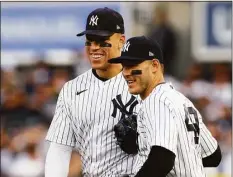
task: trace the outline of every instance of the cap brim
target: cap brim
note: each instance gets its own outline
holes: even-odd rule
[[[125,56],[120,56],[122,57],[113,58],[107,61],[110,63],[125,63],[123,62],[132,63],[139,63],[145,61],[145,59],[133,57]]]
[[[82,36],[87,34],[91,35],[104,36],[105,37],[106,36],[110,36],[114,33],[112,32],[101,30],[87,30],[85,31],[84,31],[76,35],[77,36]]]

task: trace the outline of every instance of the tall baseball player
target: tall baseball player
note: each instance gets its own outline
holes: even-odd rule
[[[70,158],[73,147],[76,147],[81,156],[83,177],[115,177],[130,176],[134,174],[133,165],[137,151],[134,147],[129,147],[124,139],[118,142],[119,139],[115,137],[118,129],[114,127],[123,119],[132,114],[138,103],[135,97],[131,95],[128,91],[127,85],[122,75],[122,66],[119,64],[109,64],[107,59],[119,56],[123,45],[125,41],[124,30],[124,24],[122,16],[117,12],[108,8],[99,8],[90,13],[87,19],[85,31],[76,35],[79,36],[86,35],[86,52],[91,64],[92,68],[83,74],[68,82],[63,87],[58,98],[54,117],[50,126],[46,139],[51,142],[46,158],[45,171],[45,177],[67,177],[68,173]],[[136,139],[131,142],[134,144]]]
[[[138,158],[135,163],[135,167],[138,172],[136,177],[205,177],[204,167],[214,167],[218,166],[221,160],[221,151],[216,141],[203,123],[201,115],[192,103],[182,94],[174,89],[172,85],[164,81],[163,72],[163,61],[161,51],[158,45],[154,43],[150,40],[143,36],[130,38],[127,42],[128,44],[128,50],[122,52],[121,56],[110,60],[111,63],[122,63],[123,67],[123,74],[127,82],[130,94],[139,94],[141,98],[141,108],[138,116],[139,150]]]

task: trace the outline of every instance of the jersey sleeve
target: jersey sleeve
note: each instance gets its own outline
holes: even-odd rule
[[[202,158],[204,158],[210,155],[215,152],[215,151],[217,148],[218,144],[216,140],[211,134],[211,133],[207,128],[203,122],[202,119],[199,119],[200,133],[200,138],[201,152]]]
[[[64,86],[59,94],[56,107],[54,116],[49,129],[47,133],[46,140],[49,141],[62,144],[64,145],[73,146],[71,147],[75,146],[75,138],[73,129],[71,123],[71,117],[72,117],[65,99],[66,98],[69,96],[67,95],[68,91],[66,85],[67,85],[66,83],[65,86]]]
[[[155,104],[157,108],[158,109],[154,109],[151,119],[152,123],[153,130],[151,130],[152,139],[151,137],[152,146],[160,146],[165,148],[171,151],[175,154],[177,153],[177,141],[178,133],[176,124],[175,115],[169,106],[170,105],[165,104],[165,102],[159,101],[158,104]]]

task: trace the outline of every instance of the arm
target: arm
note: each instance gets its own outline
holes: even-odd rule
[[[216,167],[220,164],[222,157],[221,151],[219,146],[218,146],[215,152],[209,156],[206,157],[202,159],[203,166],[206,167]]]
[[[222,157],[221,156],[221,152],[220,147],[219,147],[217,142],[213,136],[212,136],[210,132],[202,121],[202,119],[200,119],[200,138],[201,150],[203,166],[206,167],[216,167],[218,166],[220,162]]]
[[[46,140],[51,142],[51,144],[48,151],[46,159],[45,170],[45,177],[67,177],[69,169],[70,158],[72,150],[72,149],[75,145],[76,140],[74,135],[74,131],[72,127],[71,120],[72,117],[67,103],[67,99],[69,99],[70,94],[68,84],[66,84],[62,89],[59,95],[57,102],[55,113],[49,129],[46,138]]]
[[[53,176],[60,177],[68,177],[70,159],[72,151],[72,147],[59,144],[55,143],[51,143],[47,153],[45,165],[45,177],[55,177]]]
[[[68,84],[70,82],[66,83],[59,94],[59,96],[57,102],[55,113],[49,129],[46,138],[46,140],[49,141],[65,145],[74,147],[76,143],[76,140],[74,135],[74,131],[72,125],[72,116],[69,108],[70,108],[68,101],[71,96],[70,93],[74,93],[72,92],[71,92]]]
[[[69,169],[69,175],[67,176],[72,177],[81,177],[82,175],[82,166],[80,154],[76,151],[73,151],[71,155],[71,157]]]
[[[148,157],[148,158],[140,170],[135,177],[166,177],[166,176],[172,169],[174,165],[175,158],[175,154],[169,150],[160,146],[153,146]]]
[[[165,177],[172,169],[174,165],[176,155],[177,143],[177,128],[176,124],[175,117],[169,106],[164,103],[160,101],[158,104],[156,103],[158,110],[152,111],[154,112],[149,112],[150,108],[146,110],[151,117],[147,120],[148,124],[146,127],[150,130],[147,131],[150,132],[148,139],[148,142],[150,142],[151,148],[148,158],[136,175],[136,177]],[[144,106],[149,108],[149,105]]]
[[[201,148],[202,162],[204,167],[216,167],[220,164],[221,160],[222,157],[220,148],[216,140],[203,122],[201,114],[197,111],[199,119],[200,135],[200,142]]]

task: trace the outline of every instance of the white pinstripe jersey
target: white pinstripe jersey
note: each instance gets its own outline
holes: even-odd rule
[[[60,93],[58,99],[55,114],[46,137],[47,140],[58,143],[71,146],[76,146],[81,156],[83,168],[83,173],[85,177],[104,177],[108,176],[115,177],[134,174],[133,169],[133,161],[135,160],[135,156],[125,154],[116,143],[113,128],[115,124],[119,121],[122,115],[119,110],[114,104],[124,108],[129,111],[131,109],[136,109],[135,105],[138,103],[135,97],[129,94],[127,85],[121,73],[115,77],[106,81],[100,81],[93,73],[91,69],[83,74],[65,84]],[[81,94],[77,94],[78,91]],[[115,100],[113,105],[113,102],[114,98]]]
[[[135,164],[136,171],[138,171],[147,158],[150,150],[150,146],[161,146],[175,153],[176,157],[174,167],[166,177],[205,177],[204,168],[202,164],[202,158],[211,155],[217,148],[217,143],[216,141],[203,123],[201,115],[191,102],[184,95],[177,91],[168,82],[157,86],[147,98],[140,102],[141,108],[139,112],[138,124],[139,140],[139,144],[140,152]]]

